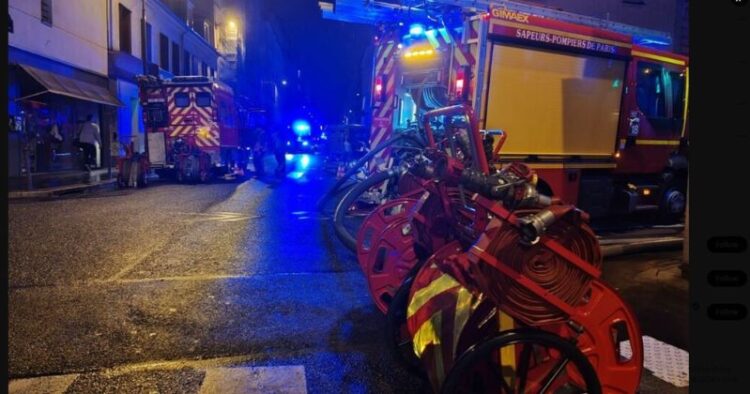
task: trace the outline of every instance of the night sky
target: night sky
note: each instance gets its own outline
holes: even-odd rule
[[[301,83],[304,97],[295,97],[301,101],[309,103],[317,117],[326,122],[337,122],[352,108],[355,112],[362,106],[355,94],[361,91],[362,60],[367,48],[371,44],[374,30],[372,26],[345,23],[323,19],[316,0],[263,0],[267,9],[266,16],[272,18],[281,33],[281,44],[287,72],[293,77],[298,69],[302,70]]]

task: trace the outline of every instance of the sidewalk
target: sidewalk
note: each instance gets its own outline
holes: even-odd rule
[[[27,190],[28,180],[26,177],[10,177],[8,181],[9,195],[9,199],[15,199],[49,197],[56,195],[73,192],[78,192],[113,184],[116,183],[117,171],[113,168],[110,176],[108,168],[100,168],[90,172],[86,171],[69,171],[40,173],[32,174],[32,190]]]

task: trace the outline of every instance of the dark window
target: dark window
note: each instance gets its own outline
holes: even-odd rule
[[[119,28],[120,50],[121,51],[129,54],[132,53],[131,38],[131,11],[125,7],[121,3],[119,6]]]
[[[636,97],[639,109],[649,120],[655,128],[662,130],[668,129],[676,132],[681,130],[682,126],[685,101],[685,73],[680,70],[672,70],[662,65],[648,62],[639,62]]]
[[[192,72],[191,67],[191,60],[190,53],[186,51],[184,51],[184,67],[183,65],[184,70],[183,70],[185,75],[191,75]]]
[[[148,23],[146,23],[145,28],[145,54],[146,60],[149,64],[153,61],[152,50],[152,26]]]
[[[160,55],[160,67],[165,70],[169,70],[169,40],[167,36],[163,34],[160,34],[160,41],[159,45]]]
[[[221,124],[227,127],[234,127],[236,123],[235,120],[235,114],[231,105],[227,105],[227,103],[223,101],[218,101],[218,118]]]
[[[172,71],[175,75],[179,75],[180,73],[180,56],[181,52],[177,43],[173,42],[172,43]]]
[[[176,93],[174,97],[175,97],[175,104],[176,106],[181,108],[188,107],[190,103],[190,101],[188,93]]]
[[[52,3],[51,5],[52,0],[41,0],[41,21],[46,24],[51,26],[52,24]]]
[[[206,63],[201,63],[201,75],[206,76],[208,76],[208,68]]]
[[[196,104],[201,107],[207,107],[211,106],[211,94],[206,92],[201,92],[196,94]]]
[[[209,24],[208,20],[205,20],[203,24],[203,37],[208,41],[213,44],[210,39],[211,29],[210,22]]]
[[[145,122],[147,126],[152,127],[166,127],[168,124],[168,114],[166,105],[163,103],[148,103],[145,108]]]

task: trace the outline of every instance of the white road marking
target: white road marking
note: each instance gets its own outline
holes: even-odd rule
[[[257,219],[263,217],[259,215],[247,215],[239,213],[233,212],[217,212],[213,213],[191,212],[176,212],[177,215],[193,216],[204,217],[204,219],[194,218],[193,221],[216,221],[229,222],[236,221]]]
[[[201,394],[269,393],[286,394],[307,394],[305,371],[304,366],[233,367],[215,366],[230,361],[238,361],[248,359],[244,357],[232,357],[209,360],[201,360],[196,362],[186,361],[155,362],[123,366],[107,370],[85,374],[90,377],[94,375],[106,379],[131,373],[162,370],[171,370],[176,371],[187,366],[206,372],[199,390]],[[63,375],[49,376],[11,380],[8,387],[11,394],[63,394],[70,387],[81,374],[69,374]]]
[[[134,261],[124,267],[118,272],[105,280],[105,282],[110,282],[120,280],[134,268],[139,265],[149,257],[156,250],[160,250],[168,244],[171,240],[167,239],[158,246],[154,248],[144,249],[138,249],[134,252],[129,253],[123,257]],[[194,222],[207,221],[232,222],[256,219],[262,216],[258,216],[246,215],[234,212],[217,212],[213,213],[189,212],[175,212],[175,214],[180,215],[197,216],[191,220]],[[203,220],[199,217],[205,217]]]
[[[220,393],[225,394],[262,393],[307,394],[304,366],[279,366],[279,367],[215,368],[207,370],[202,384],[199,393],[204,394]]]
[[[64,393],[67,389],[80,374],[67,374],[65,375],[57,375],[23,379],[11,380],[9,384],[9,394],[51,394]]]
[[[677,387],[689,387],[689,353],[686,351],[648,336],[643,336],[644,356],[644,367],[653,373],[654,376],[671,384]],[[623,356],[629,357],[633,354],[628,341],[621,344],[621,351]]]

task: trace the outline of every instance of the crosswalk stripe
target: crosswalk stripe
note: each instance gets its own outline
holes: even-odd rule
[[[64,375],[47,376],[34,378],[20,379],[10,381],[9,386],[9,394],[49,394],[64,393],[68,387],[72,384],[79,375],[80,374],[68,374]]]
[[[643,336],[643,344],[644,368],[652,372],[654,376],[677,387],[689,387],[689,352],[661,341],[649,336]],[[628,341],[621,344],[621,352],[624,357],[629,357],[633,354]]]
[[[218,368],[207,370],[206,374],[200,389],[200,394],[211,394],[215,393],[230,394],[253,393],[307,394],[304,366],[281,366],[280,367]]]

